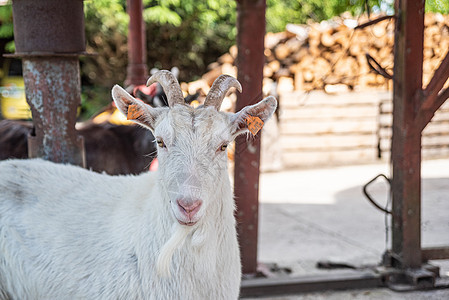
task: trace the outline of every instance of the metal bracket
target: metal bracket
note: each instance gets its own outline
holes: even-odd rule
[[[439,276],[440,271],[439,267],[429,264],[423,264],[420,268],[412,269],[401,269],[402,264],[399,257],[396,257],[391,251],[386,251],[383,256],[383,266],[378,269],[384,275],[386,286],[395,291],[409,291],[427,289],[433,289],[436,285],[436,281]]]

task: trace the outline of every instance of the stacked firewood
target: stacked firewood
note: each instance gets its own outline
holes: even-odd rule
[[[282,93],[294,90],[324,90],[328,92],[355,90],[362,90],[368,88],[390,89],[392,85],[391,80],[375,72],[368,64],[367,53],[371,58],[371,65],[375,66],[377,61],[379,68],[387,74],[393,75],[394,19],[389,18],[366,27],[358,28],[358,26],[380,17],[373,15],[369,17],[364,15],[356,19],[346,14],[339,17],[319,23],[310,22],[306,25],[288,25],[286,31],[278,33],[267,33],[265,40],[265,49],[266,63],[264,67],[264,90],[267,94],[272,90],[273,84],[277,86],[277,91]],[[426,84],[448,50],[449,46],[449,17],[438,14],[427,14],[425,21],[424,60],[424,84]],[[201,79],[194,82],[183,84],[183,89],[191,94],[200,90],[202,94],[206,93],[217,76],[221,74],[228,74],[236,76],[237,70],[234,63],[237,55],[237,49],[234,45],[229,51],[209,66],[209,71]]]
[[[448,52],[449,48],[449,15],[433,14],[426,14],[425,22],[424,43],[424,53],[423,76],[423,81],[424,85],[427,85],[431,78],[436,68],[438,67],[442,60]]]

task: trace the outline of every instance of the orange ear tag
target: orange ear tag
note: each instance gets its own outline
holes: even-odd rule
[[[139,106],[135,104],[133,104],[128,106],[127,120],[135,120],[139,118],[143,113],[139,108]]]
[[[264,123],[259,117],[251,116],[247,116],[246,118],[246,122],[248,126],[249,131],[255,136],[263,126],[264,124]]]

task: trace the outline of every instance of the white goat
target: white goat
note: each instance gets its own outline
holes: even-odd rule
[[[169,71],[160,71],[149,79],[147,85],[157,81],[162,85],[169,99],[169,107],[153,108],[135,99],[119,86],[113,87],[112,94],[118,108],[131,119],[153,131],[158,144],[159,171],[136,176],[111,176],[91,172],[75,166],[55,164],[38,159],[30,160],[11,160],[0,163],[0,298],[25,299],[235,299],[239,296],[241,268],[234,216],[234,203],[226,165],[226,146],[239,134],[248,132],[248,117],[253,116],[265,121],[272,115],[278,102],[271,96],[234,114],[219,112],[220,104],[230,87],[241,88],[237,80],[229,76],[222,75],[214,83],[204,105],[195,109],[184,104],[181,89],[175,77]]]

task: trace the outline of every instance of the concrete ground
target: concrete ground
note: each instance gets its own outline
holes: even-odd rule
[[[379,164],[335,167],[305,170],[293,170],[261,174],[260,194],[259,263],[274,263],[291,271],[290,276],[320,274],[340,271],[336,270],[331,271],[316,269],[317,261],[329,261],[349,264],[354,266],[375,265],[380,262],[381,256],[391,243],[389,227],[390,221],[383,212],[379,211],[366,200],[362,192],[362,186],[379,173],[390,175],[388,163]],[[423,183],[422,190],[422,243],[423,247],[449,245],[449,159],[423,161],[422,172]],[[266,299],[423,299],[449,299],[449,289],[424,292],[396,293],[386,289],[337,292],[327,292]],[[380,180],[370,186],[369,191],[381,205],[385,206],[388,200],[388,186],[384,181]],[[440,266],[442,276],[449,276],[449,261],[433,261]]]
[[[265,300],[424,300],[445,300],[449,299],[449,290],[420,291],[416,292],[398,293],[385,288],[379,289],[362,290],[344,291],[330,291],[318,293],[310,293],[299,295],[294,295],[274,297],[254,298],[244,298],[250,300],[262,299]]]

